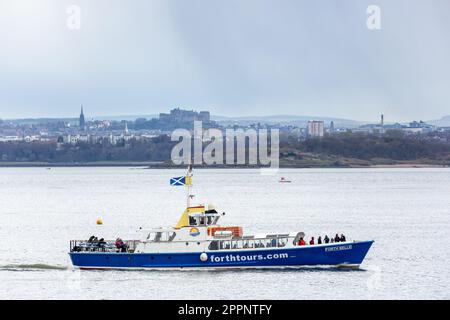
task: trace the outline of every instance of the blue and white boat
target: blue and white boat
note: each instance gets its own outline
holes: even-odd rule
[[[123,241],[119,239],[115,241],[71,240],[69,255],[74,266],[83,269],[146,269],[191,268],[195,269],[244,268],[270,268],[312,266],[328,266],[359,267],[374,241],[351,241],[347,240],[317,244],[303,244],[304,232],[284,233],[275,233],[256,236],[243,234],[242,228],[237,226],[221,226],[217,224],[224,214],[219,213],[212,205],[207,206],[203,205],[191,206],[192,169],[189,168],[187,175],[183,177],[172,179],[171,185],[187,185],[187,206],[175,227],[150,229],[140,229],[141,235],[140,239]]]

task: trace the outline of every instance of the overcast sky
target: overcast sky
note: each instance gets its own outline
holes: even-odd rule
[[[176,107],[210,111],[215,115],[237,116],[283,114],[338,117],[374,121],[383,112],[387,121],[428,120],[450,114],[450,0],[370,0],[141,0],[0,0],[0,118],[78,116],[80,103],[84,105],[86,116],[142,114],[155,114]],[[381,9],[381,30],[368,30],[366,7],[376,3]],[[81,8],[81,28],[73,31],[67,27],[67,7],[73,4]]]

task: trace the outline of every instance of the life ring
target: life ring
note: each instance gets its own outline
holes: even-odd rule
[[[202,262],[206,262],[208,258],[208,257],[207,253],[204,252],[200,254],[200,259]]]

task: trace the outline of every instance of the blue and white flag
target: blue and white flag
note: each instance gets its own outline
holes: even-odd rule
[[[192,181],[191,177],[183,176],[181,177],[175,177],[170,179],[170,185],[173,186],[179,186],[192,185]]]

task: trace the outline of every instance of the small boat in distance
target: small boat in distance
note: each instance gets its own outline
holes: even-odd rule
[[[69,255],[74,266],[83,269],[158,269],[189,268],[193,269],[250,268],[273,268],[326,265],[348,267],[359,267],[374,241],[351,241],[342,236],[317,242],[311,236],[311,241],[305,242],[305,232],[275,233],[260,235],[245,234],[241,226],[222,226],[217,223],[226,213],[219,213],[213,205],[191,205],[192,168],[190,166],[185,177],[172,178],[169,183],[174,186],[187,186],[187,206],[175,227],[140,229],[141,235],[139,239],[124,241],[119,238],[112,240],[97,239],[94,235],[88,240],[71,240]],[[277,214],[281,220],[282,215]]]
[[[279,181],[281,183],[291,183],[291,180],[287,180],[285,177],[281,177]]]

